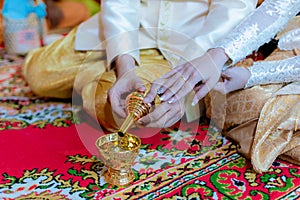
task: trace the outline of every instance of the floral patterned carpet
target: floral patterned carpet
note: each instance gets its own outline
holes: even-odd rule
[[[104,167],[102,162],[97,159],[97,151],[94,145],[97,138],[104,134],[96,128],[95,122],[87,118],[83,122],[77,114],[82,113],[80,104],[73,106],[69,100],[64,101],[37,97],[33,95],[23,79],[21,73],[21,64],[5,64],[0,67],[0,178],[0,199],[55,199],[112,199],[116,200],[131,199],[168,199],[172,200],[197,199],[300,199],[300,167],[280,160],[276,161],[267,173],[257,174],[252,171],[250,163],[236,152],[236,145],[226,139],[215,129],[209,127],[207,122],[179,123],[171,128],[160,130],[144,129],[142,135],[152,132],[152,137],[142,138],[142,146],[133,166],[135,178],[134,183],[127,187],[119,187],[107,184],[104,180],[102,174]]]

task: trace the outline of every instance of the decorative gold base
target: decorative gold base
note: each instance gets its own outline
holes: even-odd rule
[[[126,136],[128,147],[124,147],[120,148],[119,143],[119,138],[118,133],[113,133],[111,134],[105,135],[101,137],[96,141],[96,145],[99,151],[100,160],[102,161],[107,168],[107,171],[104,172],[105,181],[113,185],[123,186],[130,184],[134,180],[134,176],[131,168],[135,159],[139,153],[141,142],[140,138],[130,134],[126,133]]]
[[[135,178],[133,173],[131,169],[130,169],[127,171],[124,170],[124,171],[115,170],[111,168],[108,168],[104,173],[104,177],[106,182],[111,184],[113,185],[122,186],[126,186],[133,182]]]

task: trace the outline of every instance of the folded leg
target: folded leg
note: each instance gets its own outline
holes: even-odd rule
[[[74,28],[67,36],[56,41],[47,46],[29,52],[26,58],[23,70],[23,75],[34,93],[41,96],[60,98],[71,98],[74,86],[75,78],[76,80],[75,89],[80,93],[83,86],[84,85],[92,81],[106,70],[105,56],[105,52],[101,51],[91,51],[81,52],[74,50],[74,45],[76,30],[78,29]]]

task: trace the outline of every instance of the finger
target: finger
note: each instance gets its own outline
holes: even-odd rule
[[[183,95],[180,95],[180,97],[173,97],[178,95],[177,94],[177,93],[182,90],[186,82],[193,82],[193,80],[191,81],[190,78],[194,70],[194,68],[186,64],[182,65],[181,65],[176,68],[177,72],[177,73],[172,74],[174,75],[168,77],[166,81],[163,85],[159,90],[162,95],[161,98],[162,101],[170,101],[171,104],[177,98],[182,98],[188,92],[184,92],[182,91]],[[192,86],[191,88],[188,90],[192,90]],[[187,67],[182,67],[185,66]]]
[[[139,91],[144,92],[146,91],[146,88],[142,81],[136,81],[134,84],[134,89]]]
[[[161,79],[157,79],[159,80],[154,81],[151,86],[149,92],[145,95],[144,102],[145,103],[149,103],[153,102],[157,94],[159,93],[161,93],[157,91],[161,88],[162,84],[161,82],[163,81]]]
[[[207,94],[216,84],[220,78],[221,73],[219,76],[214,76],[207,80],[209,81],[205,82],[204,83],[203,87],[200,88],[196,93],[193,100],[192,104],[193,106],[197,104],[199,101],[200,100],[207,95]]]
[[[192,91],[193,91],[193,89],[189,83],[187,82],[186,82],[175,95],[170,98],[167,102],[170,104],[174,103],[178,101],[184,97],[189,93]]]
[[[121,95],[113,90],[110,90],[109,93],[109,100],[111,104],[111,108],[112,107],[114,112],[119,116],[123,118],[127,117],[126,116],[125,107],[125,99],[123,102],[121,99]]]
[[[163,114],[159,119],[155,120],[151,120],[151,122],[146,125],[146,127],[153,128],[165,128],[169,127],[170,122],[169,124],[168,122],[173,121],[172,117],[173,117],[170,113],[169,111],[164,113]]]
[[[163,127],[169,127],[173,125],[179,121],[179,119],[180,121],[183,115],[184,115],[184,111],[185,111],[181,105],[178,105],[178,109],[170,109],[169,112],[166,113],[167,117],[168,117],[166,122]]]
[[[224,79],[230,80],[231,78],[231,74],[229,70],[231,69],[227,69],[226,71],[222,72],[221,77]]]
[[[198,87],[202,85],[201,79],[199,82],[199,77],[195,77],[192,75],[191,75],[186,82],[185,82],[183,86],[179,88],[179,89],[173,97],[168,100],[169,103],[171,103],[175,102],[180,99],[184,97],[189,93],[195,89],[197,89],[194,87]],[[171,86],[170,90],[174,90]]]
[[[169,99],[181,88],[185,81],[186,80],[182,78],[178,78],[181,76],[178,74],[173,75],[175,76],[170,77],[167,79],[161,79],[161,78],[153,82],[151,88],[144,101],[145,103],[149,103],[153,101],[156,95],[161,95],[160,99],[162,100],[160,101],[166,101]],[[174,89],[170,88],[172,87],[176,89]],[[149,96],[149,100],[148,98]]]
[[[167,122],[169,119],[170,115],[168,113],[170,112],[168,112],[164,113],[158,120],[152,120],[148,125],[147,123],[146,127],[153,128],[167,128]]]
[[[160,98],[163,101],[170,101],[172,97],[178,98],[177,95],[178,92],[184,90],[187,82],[187,80],[180,75],[178,76],[177,74],[177,77],[173,77],[167,81],[164,85],[165,88],[167,88],[163,94]]]
[[[135,87],[137,91],[144,92],[146,91],[146,87],[143,85],[139,85]]]
[[[200,82],[196,83],[193,89],[196,93],[203,85],[204,85],[202,81],[198,81]]]
[[[240,89],[241,88],[237,85],[236,84],[234,81],[230,80],[226,80],[224,81],[224,85],[225,89],[224,87],[226,93],[225,94],[229,93],[236,90]]]
[[[156,121],[161,120],[164,114],[168,112],[171,108],[167,103],[163,103],[159,105],[154,109],[154,110],[147,115],[143,117],[138,120],[138,123],[144,126]]]
[[[183,65],[180,65],[176,67],[171,70],[159,78],[165,79],[173,76],[179,72],[183,67]]]
[[[215,79],[210,79],[205,83],[204,83],[202,87],[197,91],[192,102],[192,106],[196,105],[199,101],[207,95],[214,86],[216,84]]]
[[[208,87],[204,86],[198,90],[195,95],[192,102],[192,106],[194,106],[206,95],[209,91]]]
[[[223,82],[219,82],[214,86],[213,90],[216,91],[217,91],[223,94],[227,94],[227,91],[225,87],[225,83]]]
[[[199,98],[195,95],[201,90],[202,90],[203,87],[207,87],[204,85],[206,84],[201,82],[201,84],[200,84],[192,90],[194,90],[194,97],[192,102],[192,106],[195,106],[198,102],[200,99],[197,99]]]
[[[177,108],[179,109],[170,109],[166,112],[164,112],[162,116],[158,119],[156,121],[154,120],[150,122],[150,123],[145,126],[149,127],[156,127],[165,128],[169,127],[173,125],[181,119],[184,113],[184,110],[178,110],[182,108],[180,107]]]
[[[162,87],[160,92],[164,94],[161,96],[161,100],[165,101],[169,101],[173,95],[174,96],[179,90],[182,90],[182,87],[186,84],[184,83],[191,81],[189,80],[193,71],[190,67],[186,67],[188,68],[181,68],[177,73],[172,76],[168,78]]]

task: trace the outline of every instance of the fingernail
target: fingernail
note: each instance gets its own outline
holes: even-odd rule
[[[142,92],[143,92],[147,89],[143,86],[142,86],[137,89]]]
[[[195,102],[194,100],[191,105],[194,106],[197,104],[196,100]]]
[[[170,104],[174,102],[174,97],[173,97],[167,102]]]
[[[164,101],[165,97],[165,95],[162,95],[159,99],[162,101]]]
[[[140,125],[143,125],[143,121],[139,120],[136,122]]]
[[[162,94],[162,89],[159,89],[157,92],[157,94]]]

